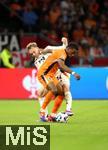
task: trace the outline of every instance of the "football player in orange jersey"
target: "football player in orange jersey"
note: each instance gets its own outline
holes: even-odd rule
[[[42,49],[37,46],[37,43],[33,42],[30,42],[26,47],[28,51],[29,54],[33,57],[35,57],[35,59],[34,63],[36,67],[36,68],[38,71],[40,67],[44,62],[48,56],[49,55],[50,55],[53,50],[55,51],[66,48],[66,47],[68,43],[68,42],[67,38],[63,37],[61,40],[63,44],[60,46],[48,46],[44,48],[46,49]],[[71,112],[72,100],[71,92],[66,92],[65,96],[66,104],[67,105],[66,109],[69,115],[70,115],[74,114]],[[42,95],[44,96],[46,92],[45,91],[45,90],[40,82],[36,79],[37,80],[38,88],[38,93],[40,96],[38,97],[40,105],[40,107],[43,103],[44,99],[44,97],[42,97]],[[58,77],[61,83],[61,78],[63,77],[62,83],[64,83],[63,79],[64,80],[66,80],[65,84],[68,88],[69,78],[66,76],[61,76],[62,72],[61,74],[61,71],[58,71],[56,77],[57,75],[57,79]],[[46,110],[46,116],[48,113],[47,108]]]
[[[62,49],[57,52],[54,51],[46,60],[45,62],[40,68],[38,72],[38,77],[39,81],[43,84],[43,86],[49,90],[48,94],[47,94],[44,102],[41,109],[41,118],[43,121],[45,117],[44,112],[44,111],[46,107],[49,103],[51,99],[51,98],[54,94],[55,96],[58,95],[55,100],[56,102],[56,104],[52,110],[52,115],[53,117],[56,113],[62,102],[63,97],[63,93],[61,84],[60,83],[55,76],[56,73],[59,68],[66,72],[67,72],[75,76],[76,79],[80,79],[80,76],[76,73],[71,70],[71,69],[66,66],[64,62],[67,56],[70,57],[74,57],[77,53],[78,48],[76,44],[77,43],[71,43],[65,48],[67,49]]]
[[[48,46],[43,49],[40,48],[36,45],[38,44],[34,42],[30,42],[26,47],[28,51],[29,55],[35,58],[34,63],[38,71],[40,67],[43,63],[44,63],[47,57],[51,54],[54,49],[54,51],[57,50],[55,51],[62,49],[66,48],[66,47],[68,43],[67,38],[64,37],[60,40],[63,42],[62,46]],[[42,89],[41,92],[39,93],[42,93]],[[43,93],[45,93],[44,91]]]
[[[60,77],[60,82],[62,79],[62,84],[66,90],[65,91],[65,98],[67,101],[67,105],[66,109],[67,111],[66,112],[70,115],[72,115],[71,111],[72,99],[71,92],[69,90],[69,85],[70,87],[69,82],[69,78],[65,75],[59,71],[58,72],[56,76]],[[29,51],[30,53],[31,51],[31,55],[36,57],[41,54],[40,53],[39,51],[43,51],[42,50],[38,48],[36,43],[29,43],[27,46],[27,47]],[[62,49],[66,47],[68,43],[66,38],[62,38],[63,45],[61,46],[48,46],[46,47],[47,51],[45,52],[48,52],[48,49],[53,50],[58,50],[62,48]],[[40,101],[39,101],[41,104],[41,106],[43,102],[43,98],[42,97]],[[40,59],[38,60],[41,64],[43,62],[40,62]],[[69,73],[68,75],[69,77]]]

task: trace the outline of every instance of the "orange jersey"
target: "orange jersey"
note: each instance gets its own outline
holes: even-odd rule
[[[49,57],[48,55],[48,57],[44,63],[40,68],[38,71],[37,76],[38,76],[38,80],[42,83],[45,88],[46,88],[48,83],[53,80],[53,81],[56,86],[59,81],[55,76],[55,74],[57,71],[59,67],[59,66],[57,62],[58,58],[59,59],[65,60],[67,56],[67,55],[64,49],[60,49],[62,50],[54,51],[53,52]]]
[[[65,49],[61,49],[61,50],[52,51],[54,52],[48,57],[44,63],[40,68],[37,75],[40,75],[38,76],[43,75],[49,74],[49,72],[53,74],[54,75],[58,69],[59,67],[58,63],[57,62],[58,59],[62,59],[65,60],[67,56],[66,51],[65,53]]]

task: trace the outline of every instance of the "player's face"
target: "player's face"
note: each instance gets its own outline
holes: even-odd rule
[[[32,47],[29,51],[29,55],[33,57],[38,57],[40,53],[40,51],[38,47]]]
[[[69,48],[67,51],[68,58],[69,57],[73,57],[77,55],[77,50],[73,48]]]

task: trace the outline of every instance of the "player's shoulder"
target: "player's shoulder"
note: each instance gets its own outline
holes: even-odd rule
[[[55,52],[53,49],[53,53],[57,55],[65,53],[65,48],[60,48],[62,49],[57,49]]]
[[[54,57],[57,59],[61,58],[65,60],[67,56],[65,50],[66,49],[59,49],[59,50],[55,52],[54,50]]]

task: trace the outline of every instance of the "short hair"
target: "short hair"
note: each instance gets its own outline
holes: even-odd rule
[[[66,48],[69,48],[67,49],[72,48],[73,48],[78,51],[79,47],[79,45],[78,44],[74,42],[70,42]]]
[[[27,45],[26,47],[28,51],[29,50],[33,47],[37,47],[37,43],[35,42],[31,42],[28,44]]]

